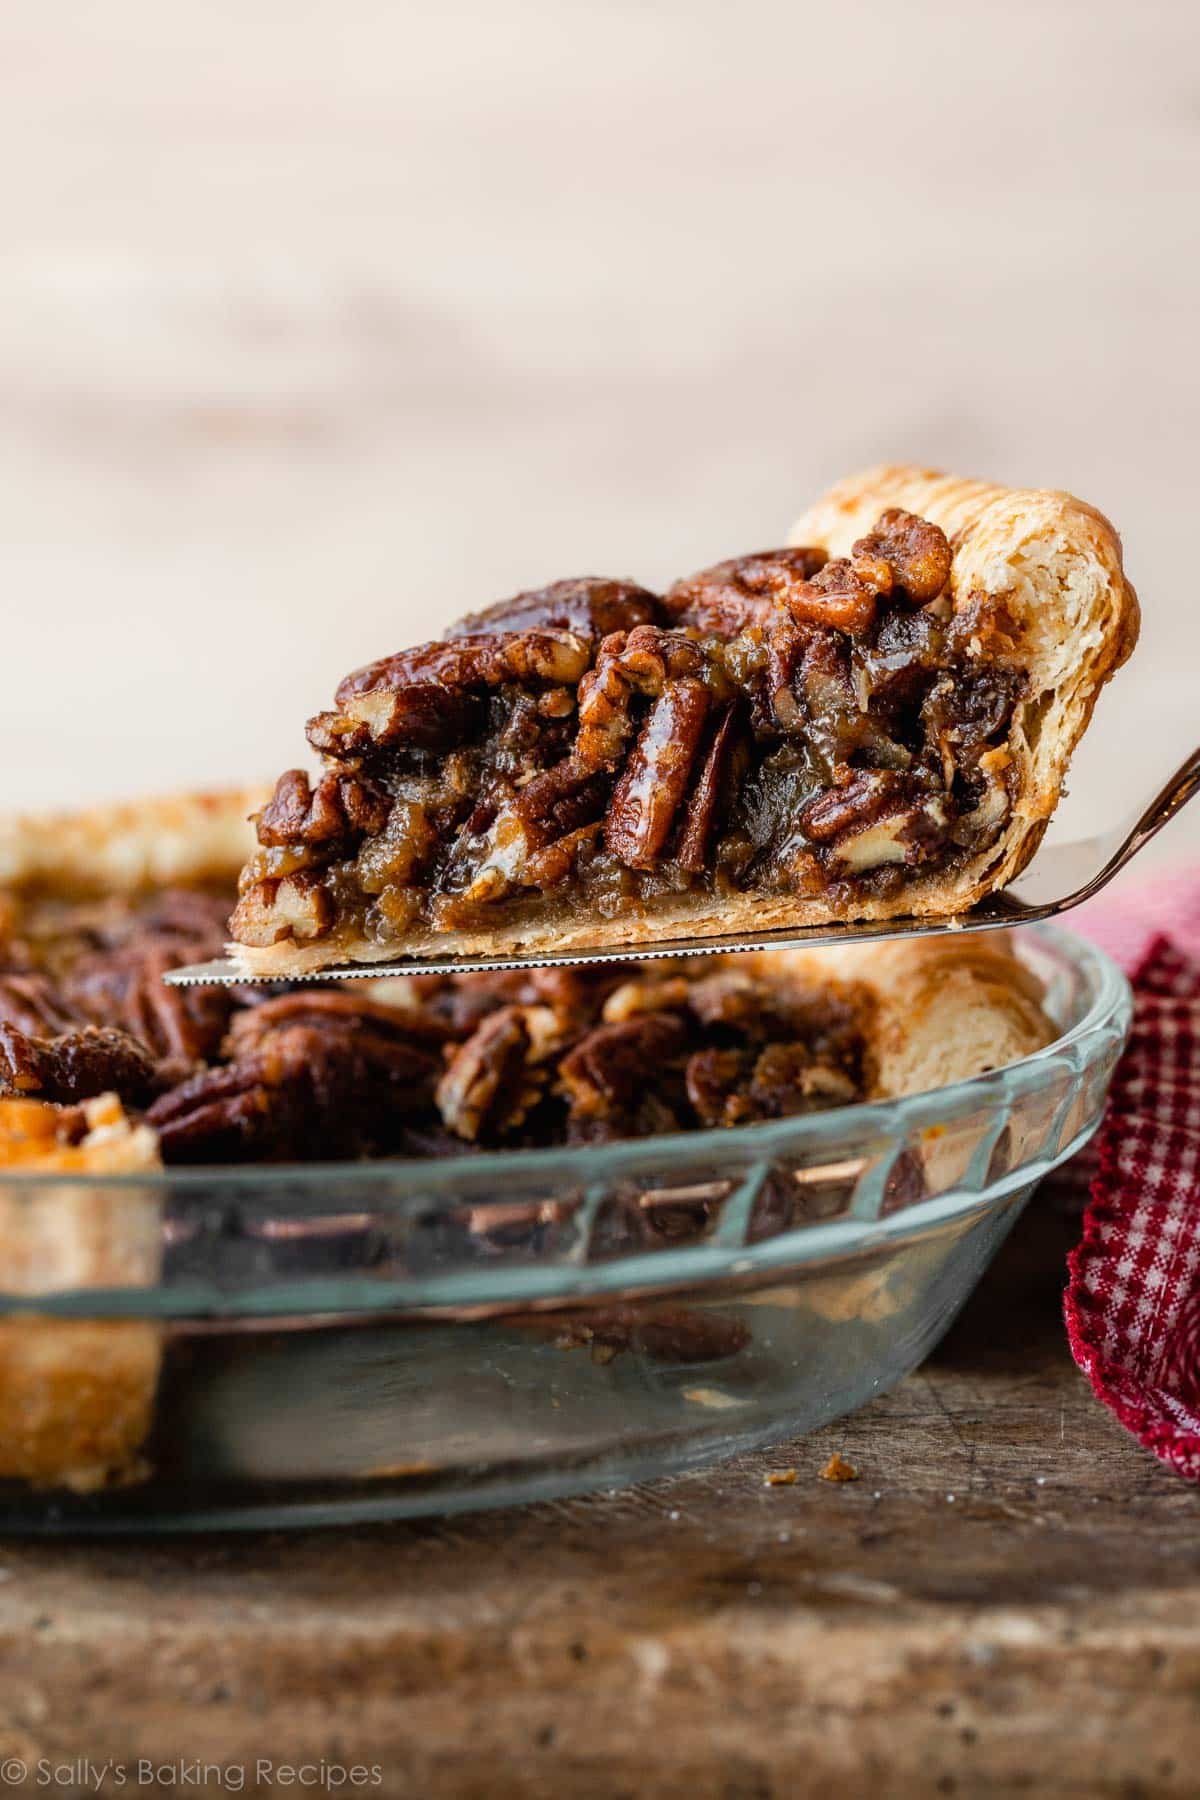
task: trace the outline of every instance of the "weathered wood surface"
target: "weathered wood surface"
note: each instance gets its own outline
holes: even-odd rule
[[[33,1785],[38,1758],[206,1758],[251,1769],[256,1757],[379,1764],[386,1792],[426,1796],[903,1793],[1195,1794],[1200,1766],[1200,1539],[1197,1496],[1138,1449],[1094,1402],[1069,1360],[1058,1315],[1063,1256],[1074,1226],[1045,1198],[1036,1202],[961,1321],[929,1364],[893,1394],[820,1435],[704,1473],[626,1493],[441,1523],[149,1545],[6,1544],[0,1557],[0,1749],[27,1761]],[[831,1486],[816,1473],[835,1448],[861,1470],[857,1483]],[[764,1470],[794,1464],[796,1486],[765,1488]]]

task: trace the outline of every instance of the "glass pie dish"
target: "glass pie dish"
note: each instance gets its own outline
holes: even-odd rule
[[[1026,934],[1019,948],[1041,978],[1059,1035],[1047,1048],[1008,1066],[936,1091],[747,1126],[583,1147],[470,1154],[449,1161],[176,1170],[130,1175],[0,1173],[0,1206],[30,1244],[54,1229],[55,1208],[93,1208],[134,1221],[155,1253],[131,1264],[121,1285],[74,1285],[62,1276],[0,1295],[0,1375],[44,1420],[86,1402],[92,1414],[65,1420],[76,1435],[126,1429],[129,1453],[116,1477],[0,1480],[0,1524],[10,1531],[160,1531],[379,1519],[533,1500],[664,1475],[818,1427],[887,1389],[920,1362],[950,1323],[1042,1176],[1074,1154],[1095,1130],[1132,1010],[1126,981],[1099,949],[1046,928]]]

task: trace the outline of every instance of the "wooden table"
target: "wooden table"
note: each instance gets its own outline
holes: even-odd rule
[[[150,1544],[8,1543],[0,1551],[0,1754],[24,1758],[36,1793],[38,1759],[123,1759],[133,1788],[136,1757],[175,1763],[197,1758],[246,1768],[245,1791],[284,1791],[254,1779],[255,1760],[379,1765],[384,1793],[421,1795],[758,1795],[1042,1792],[1057,1795],[1196,1793],[1200,1772],[1200,1543],[1197,1496],[1136,1447],[1093,1400],[1069,1360],[1059,1316],[1063,1255],[1076,1227],[1051,1195],[1042,1194],[935,1359],[891,1395],[821,1434],[703,1473],[615,1495],[418,1525]],[[859,1468],[860,1480],[835,1486],[817,1475],[834,1449]],[[764,1486],[765,1470],[796,1466],[795,1486]],[[182,1770],[172,1791],[196,1792]]]

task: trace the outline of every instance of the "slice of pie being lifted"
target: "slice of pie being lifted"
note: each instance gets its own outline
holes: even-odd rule
[[[300,769],[285,774],[257,819],[258,848],[243,872],[230,952],[246,974],[286,977],[345,962],[382,962],[409,955],[612,946],[909,914],[955,915],[1016,876],[1036,850],[1099,691],[1135,645],[1139,613],[1114,529],[1096,510],[1062,493],[1002,489],[903,467],[845,481],[799,520],[790,547],[721,564],[655,595],[628,582],[581,578],[522,595],[458,622],[441,640],[383,658],[341,682],[334,709],[310,720],[307,739],[324,764],[315,786]]]

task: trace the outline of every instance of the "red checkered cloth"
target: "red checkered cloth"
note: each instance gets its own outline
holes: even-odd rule
[[[1079,929],[1109,950],[1125,966],[1134,987],[1135,1009],[1131,1040],[1114,1078],[1103,1124],[1085,1164],[1092,1176],[1081,1241],[1071,1256],[1064,1314],[1073,1355],[1099,1397],[1139,1441],[1188,1480],[1200,1481],[1200,873],[1167,877],[1113,901],[1096,902],[1076,915]]]

